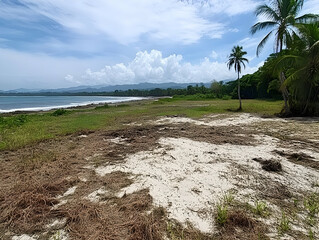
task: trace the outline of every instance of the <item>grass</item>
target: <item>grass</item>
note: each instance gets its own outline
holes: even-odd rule
[[[287,232],[291,229],[290,222],[290,221],[286,214],[283,211],[281,219],[279,220],[278,229],[279,234],[281,234],[281,235]]]
[[[253,209],[253,212],[257,215],[264,217],[268,216],[269,214],[268,207],[266,203],[267,202],[261,201],[257,201],[256,200],[255,205]]]
[[[35,142],[81,131],[88,130],[96,130],[100,129],[107,130],[114,130],[123,128],[125,123],[140,122],[146,119],[154,119],[155,117],[169,115],[181,115],[193,118],[199,118],[212,113],[228,113],[238,108],[238,100],[190,100],[187,96],[176,98],[165,98],[158,101],[150,101],[138,102],[113,106],[109,105],[93,108],[69,110],[60,110],[44,113],[17,114],[0,116],[0,150],[7,150],[16,149]],[[281,110],[283,101],[250,100],[243,100],[243,112],[252,113],[257,113],[263,115],[273,115]]]
[[[228,209],[227,205],[222,204],[218,204],[217,207],[216,223],[220,226],[224,226],[226,224],[228,217]]]
[[[307,197],[304,201],[304,206],[307,211],[311,217],[315,217],[319,212],[319,193],[313,193]]]

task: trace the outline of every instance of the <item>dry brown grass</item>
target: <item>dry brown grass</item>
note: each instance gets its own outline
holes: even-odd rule
[[[317,170],[319,170],[319,162],[315,160],[312,159],[314,158],[304,153],[290,153],[283,151],[276,151],[274,152],[280,155],[285,157],[290,161],[296,164],[302,165],[308,167],[313,168]],[[316,149],[318,147],[317,145]]]
[[[67,189],[70,183],[65,180],[53,183],[49,182],[42,184],[43,185],[34,183],[33,185],[27,184],[19,184],[15,186],[9,194],[1,192],[0,196],[0,224],[10,229],[24,233],[31,233],[37,231],[43,230],[43,226],[47,223],[49,218],[60,216],[59,212],[52,210],[52,206],[58,203],[58,201],[55,197],[56,195],[61,193]]]
[[[265,235],[267,230],[265,225],[249,216],[245,211],[236,209],[231,209],[228,213],[226,224],[221,228],[219,233],[216,235],[216,239],[225,240],[232,240],[236,239],[245,240],[255,240],[270,239]]]
[[[161,239],[164,223],[164,215],[159,215],[157,210],[153,210],[150,214],[146,214],[146,210],[151,210],[152,199],[147,190],[143,190],[126,196],[122,198],[113,198],[110,202],[101,204],[89,202],[85,200],[75,200],[68,204],[61,207],[60,211],[67,219],[66,227],[72,239],[94,239],[101,240],[116,239],[157,240]]]

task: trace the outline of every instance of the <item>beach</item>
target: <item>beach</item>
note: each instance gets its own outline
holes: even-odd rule
[[[233,239],[257,239],[261,236],[265,239],[305,239],[309,234],[310,219],[317,219],[316,210],[311,210],[316,201],[319,177],[319,152],[317,147],[319,139],[319,120],[305,118],[285,119],[249,113],[215,113],[196,118],[178,114],[140,118],[136,121],[123,121],[118,129],[83,130],[10,150],[1,151],[1,187],[0,204],[2,210],[0,230],[3,239],[82,239]],[[135,103],[131,106],[154,106],[156,110],[180,104],[176,102],[165,105],[146,102]],[[107,111],[129,111],[130,107],[107,109]],[[318,234],[318,225],[310,225],[314,234]],[[222,223],[223,210],[227,212],[227,219]],[[289,224],[289,230],[282,233],[285,224]],[[22,208],[26,202],[33,203],[26,209]],[[204,103],[191,102],[198,107]],[[11,222],[10,227],[3,224]]]

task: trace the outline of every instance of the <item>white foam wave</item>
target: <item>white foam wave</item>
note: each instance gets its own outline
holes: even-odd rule
[[[121,97],[117,99],[114,96],[114,99],[101,100],[95,101],[89,101],[77,103],[72,103],[64,105],[49,106],[43,107],[36,107],[20,108],[10,109],[6,110],[0,109],[0,113],[7,113],[19,111],[46,111],[55,109],[68,108],[73,107],[84,106],[92,104],[111,103],[116,103],[132,101],[147,99],[143,97]]]

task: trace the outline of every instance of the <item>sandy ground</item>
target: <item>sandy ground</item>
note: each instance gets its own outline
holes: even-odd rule
[[[309,212],[305,206],[306,197],[319,193],[319,119],[292,119],[264,118],[248,114],[218,114],[195,120],[182,117],[167,117],[147,122],[141,126],[133,123],[125,130],[103,133],[83,133],[60,141],[60,154],[68,150],[67,160],[73,155],[74,166],[78,170],[69,172],[68,180],[74,182],[54,197],[58,200],[51,208],[57,210],[63,207],[67,209],[69,204],[79,201],[87,201],[98,206],[119,205],[118,201],[146,190],[151,197],[151,205],[143,210],[146,215],[155,208],[165,208],[168,219],[179,222],[184,227],[191,225],[209,237],[217,236],[224,231],[216,221],[217,206],[221,204],[227,196],[231,196],[233,203],[232,208],[242,208],[251,217],[266,228],[266,236],[271,239],[308,239],[310,231],[319,238],[318,212],[311,218],[315,223],[309,223]],[[8,239],[21,240],[41,239],[45,236],[51,239],[76,239],[67,217],[53,219],[44,227],[46,235],[39,231],[27,235],[28,232],[16,231],[6,225],[5,235]],[[280,163],[283,171],[266,171],[263,165],[265,161]],[[289,218],[289,230],[281,234],[278,227],[282,221],[283,211]],[[254,209],[260,201],[267,205],[267,216],[255,214]],[[224,239],[250,239],[237,226],[232,236]],[[123,183],[114,185],[114,179],[109,177],[118,173],[122,174]],[[9,158],[19,155],[8,152]],[[56,147],[57,143],[53,142],[51,147]],[[169,233],[166,238],[173,239]],[[104,239],[122,239],[109,237]],[[317,205],[319,212],[319,197]]]

